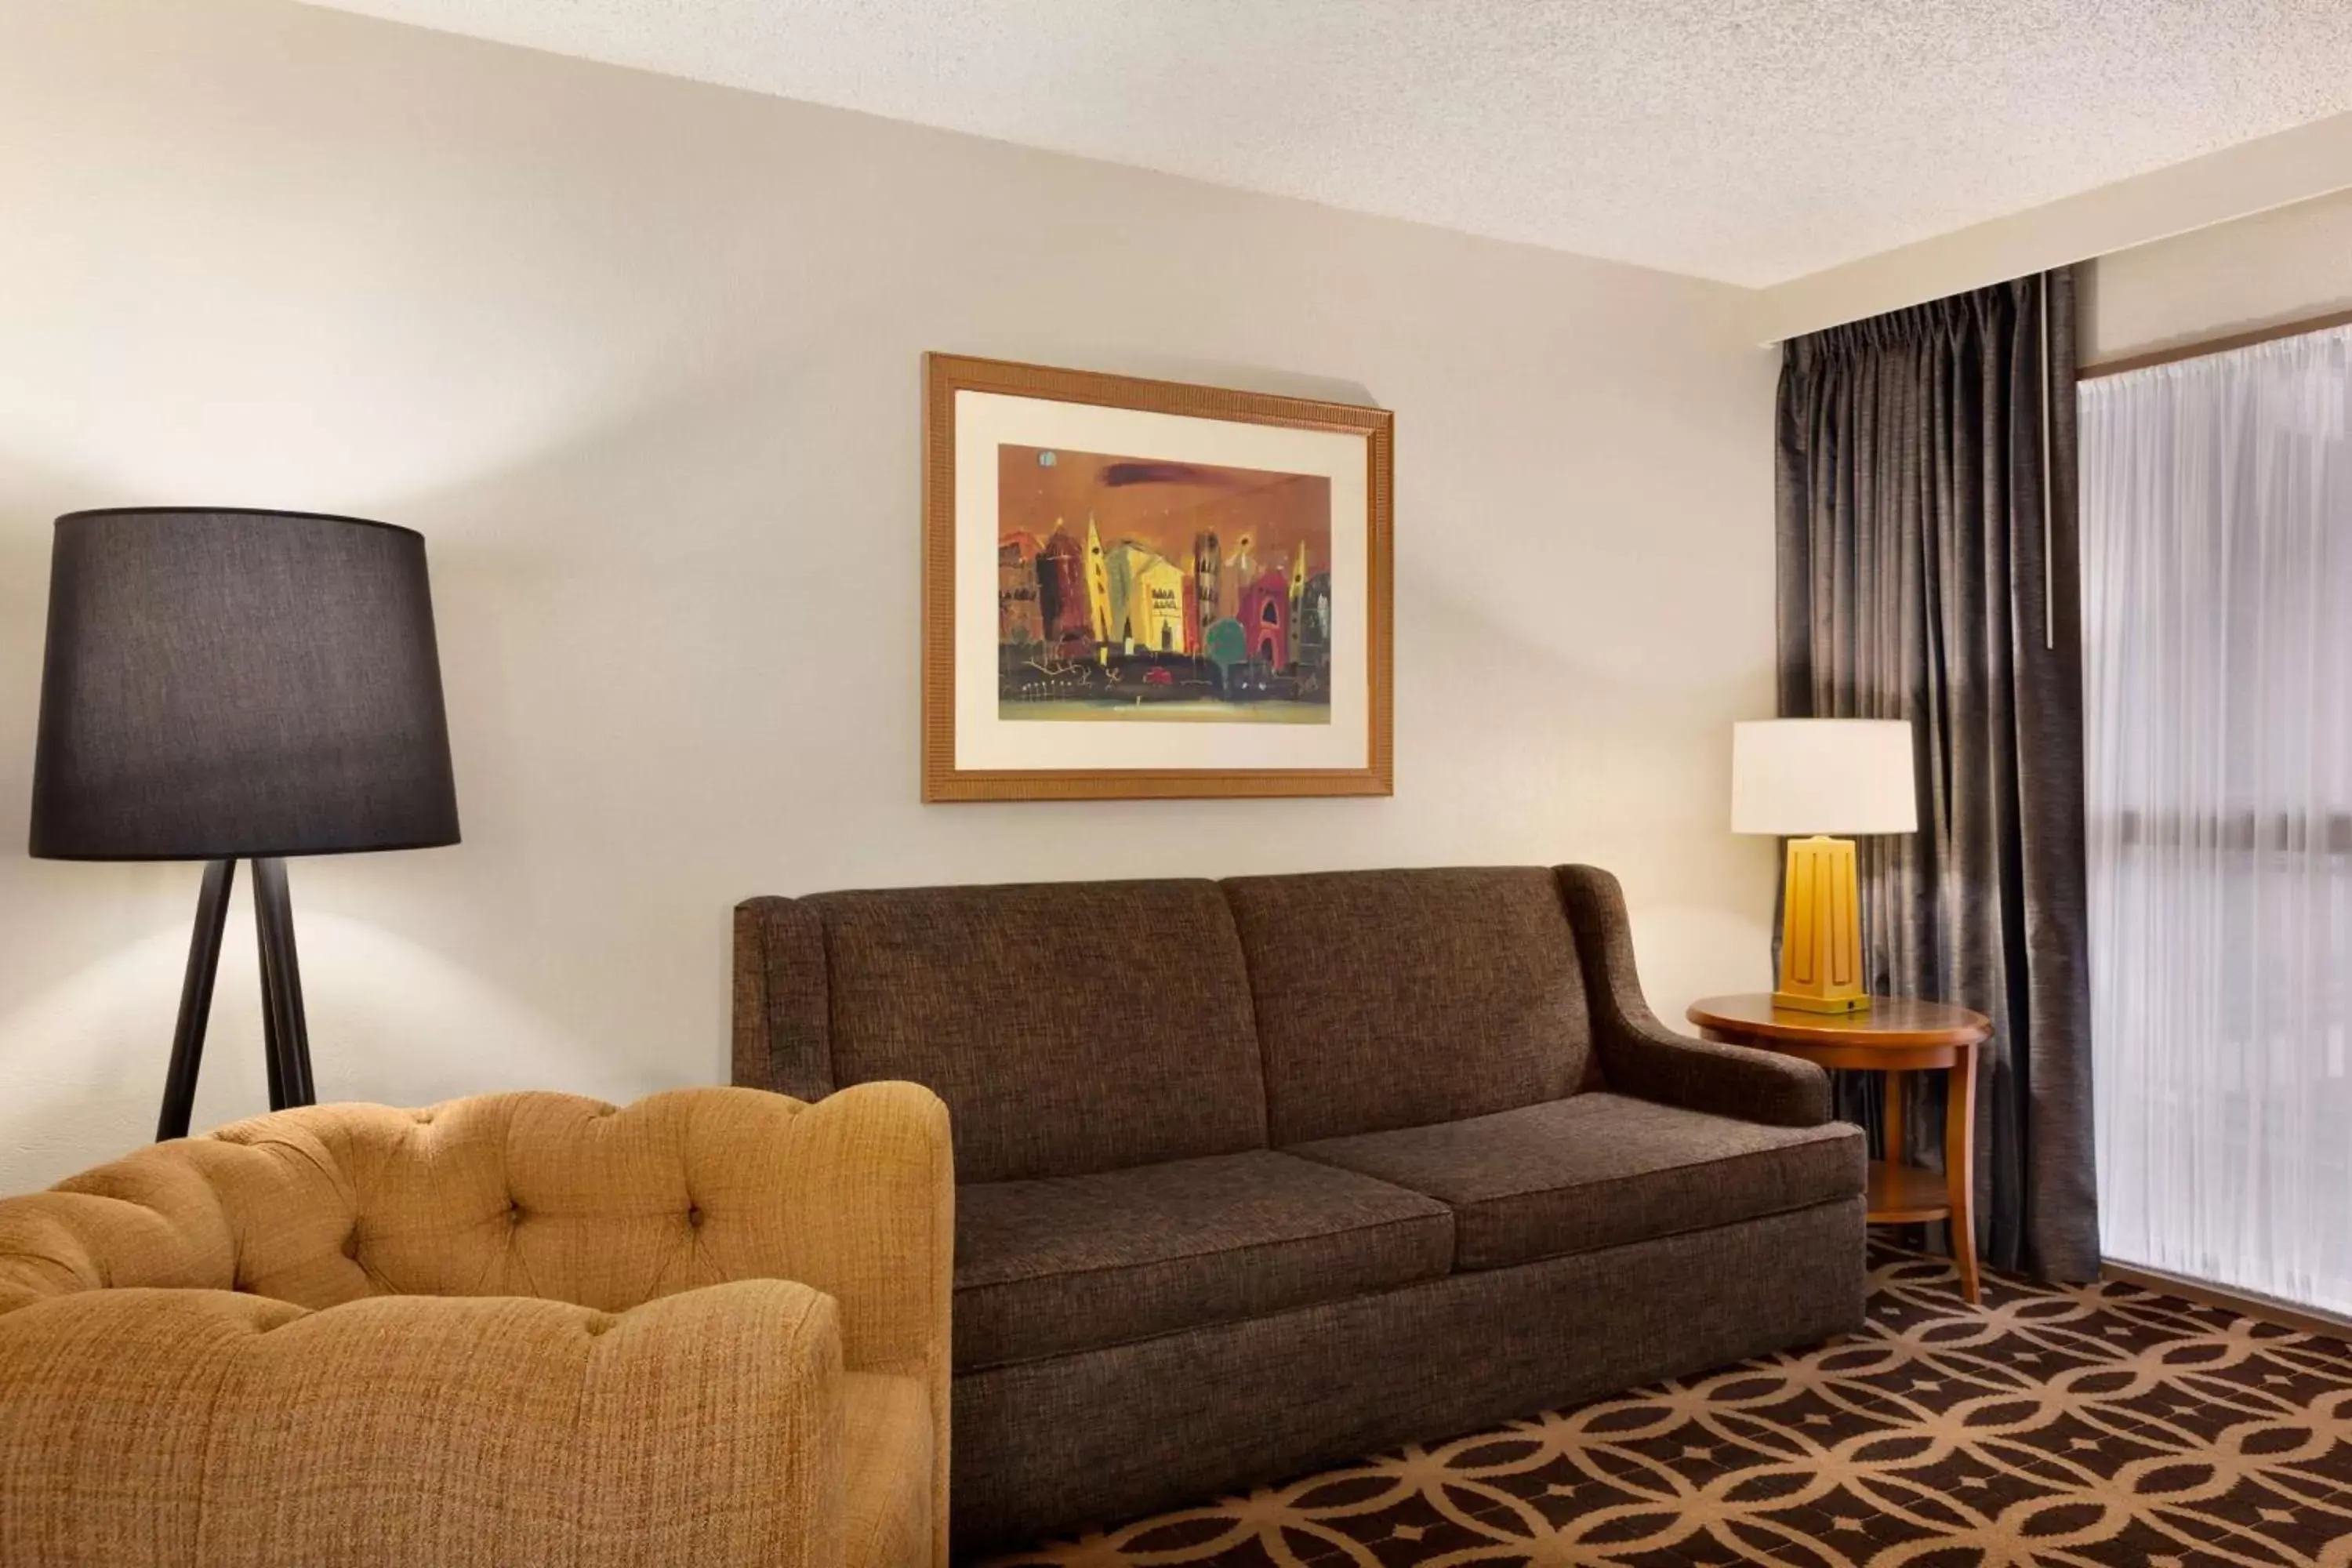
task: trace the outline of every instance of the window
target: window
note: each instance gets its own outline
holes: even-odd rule
[[[2352,327],[2084,382],[2081,388],[2086,775],[2095,1073],[2103,1247],[2114,1258],[2336,1310],[2352,1311]]]

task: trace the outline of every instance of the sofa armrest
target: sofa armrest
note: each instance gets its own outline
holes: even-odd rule
[[[1828,1078],[1822,1068],[1799,1059],[1746,1047],[1677,1035],[1650,1020],[1626,1023],[1613,1031],[1603,1051],[1604,1073],[1612,1086],[1639,1098],[1753,1122],[1798,1128],[1822,1125],[1832,1119]]]
[[[832,1568],[842,1556],[842,1370],[835,1304],[804,1284],[760,1279],[683,1292],[616,1314],[531,1299],[381,1297],[316,1311],[231,1291],[136,1289],[73,1292],[0,1316],[0,1561],[50,1563],[218,1562],[325,1568],[366,1563],[772,1565]]]
[[[1820,1126],[1832,1118],[1827,1073],[1809,1062],[1750,1047],[1703,1040],[1669,1031],[1654,1016],[1640,988],[1622,891],[1612,875],[1591,867],[1571,866],[1557,868],[1580,956],[1601,1074],[1611,1088],[1643,1099],[1759,1123],[1794,1127]]]

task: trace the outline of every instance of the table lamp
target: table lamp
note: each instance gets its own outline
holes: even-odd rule
[[[186,1134],[236,860],[251,859],[264,999],[266,1063],[272,1110],[315,1100],[284,857],[454,845],[459,834],[423,538],[410,530],[345,517],[237,509],[157,508],[76,511],[56,521],[28,848],[37,858],[206,861],[157,1131],[159,1141]]]
[[[1862,949],[1855,846],[1849,835],[1907,833],[1917,829],[1911,724],[1904,720],[1780,720],[1734,724],[1732,831],[1787,837],[1781,946],[1776,1005],[1821,1013],[1856,1013],[1869,1006]]]

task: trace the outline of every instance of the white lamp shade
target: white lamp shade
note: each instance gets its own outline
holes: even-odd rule
[[[1911,724],[1905,721],[1850,720],[1783,720],[1735,723],[1733,743],[1732,831],[1742,834],[1797,837],[1815,835],[1850,836],[1914,832],[1917,826]]]

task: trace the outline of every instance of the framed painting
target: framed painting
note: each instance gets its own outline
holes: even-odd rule
[[[1391,413],[1383,409],[934,353],[928,358],[923,584],[923,798],[927,801],[1269,795],[1353,795],[1391,794]]]

